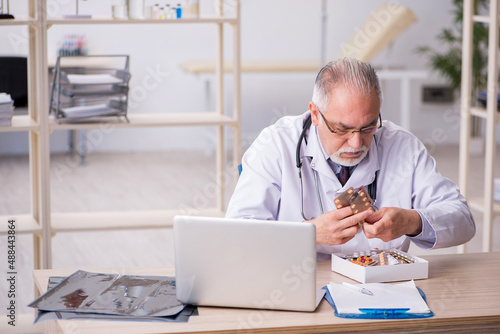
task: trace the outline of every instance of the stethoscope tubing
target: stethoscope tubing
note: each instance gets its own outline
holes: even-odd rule
[[[311,116],[310,114],[304,122],[303,129],[300,135],[297,143],[296,152],[296,166],[298,169],[300,184],[301,208],[301,214],[304,220],[310,220],[316,218],[314,217],[308,219],[305,217],[304,210],[304,190],[301,170],[302,166],[302,160],[300,157],[300,151],[303,140],[307,143],[305,136],[307,131],[310,127],[312,123]],[[367,186],[367,190],[370,196],[375,204],[377,193],[377,183],[378,171],[376,171],[374,179],[372,183]],[[317,171],[313,169],[313,173],[315,181],[316,192],[319,204],[320,204],[321,214],[324,214],[324,210],[319,189],[318,178]],[[375,144],[377,139],[374,136]]]

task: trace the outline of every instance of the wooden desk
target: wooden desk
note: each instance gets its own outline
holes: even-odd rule
[[[426,319],[392,320],[373,320],[343,319],[334,316],[332,308],[326,301],[322,301],[317,310],[311,313],[301,312],[272,311],[207,307],[199,307],[200,315],[191,317],[188,323],[153,323],[131,322],[77,321],[47,321],[47,332],[82,333],[204,333],[208,332],[219,333],[249,332],[262,333],[315,333],[365,331],[372,333],[392,333],[396,332],[415,333],[452,332],[469,333],[473,332],[490,333],[499,333],[500,326],[500,253],[478,253],[476,254],[461,254],[424,256],[429,262],[429,279],[416,281],[416,285],[426,293],[428,304],[436,316]],[[330,261],[320,261],[318,265],[317,283],[319,288],[331,281],[335,282],[350,281],[346,278],[330,271]],[[95,271],[129,274],[174,275],[174,268],[151,268],[99,269]],[[46,291],[47,281],[50,276],[71,274],[74,270],[38,270],[34,272],[36,286],[42,292]]]

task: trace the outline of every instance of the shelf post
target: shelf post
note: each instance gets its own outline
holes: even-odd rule
[[[216,62],[216,112],[224,116],[224,48],[223,37],[224,39],[223,23],[217,23],[216,40],[216,53],[217,51]],[[216,127],[217,144],[216,153],[216,178],[218,185],[217,207],[220,211],[225,212],[225,154],[224,131],[224,126],[220,125]],[[216,14],[219,18],[223,16],[223,0],[215,0]]]
[[[36,116],[40,129],[34,140],[37,146],[37,164],[39,168],[37,174],[39,187],[38,192],[39,202],[39,221],[42,227],[41,243],[42,251],[42,269],[50,269],[52,266],[51,241],[52,236],[50,214],[50,149],[49,138],[50,134],[49,129],[49,106],[48,99],[49,95],[48,86],[47,43],[47,29],[48,29],[46,12],[47,6],[47,0],[38,0],[37,5],[38,18],[37,16],[38,27],[35,32],[34,42],[36,46],[37,53],[35,58],[37,86],[36,95],[37,105]]]
[[[40,224],[41,222],[41,204],[38,194],[40,190],[40,181],[39,174],[41,169],[39,163],[39,134],[33,131],[29,131],[29,160],[31,204],[31,213],[34,219]],[[28,96],[30,97],[28,101],[28,113],[30,118],[35,121],[39,121],[39,116],[37,113],[38,100],[37,102],[37,85],[34,83],[38,82],[36,74],[37,44],[36,45],[37,35],[37,31],[36,24],[32,24],[28,26],[28,80]],[[42,265],[42,257],[41,234],[33,234],[33,253],[34,269],[41,269]],[[30,0],[28,10],[30,18],[35,18],[38,22],[39,16],[37,13],[37,4],[35,0]]]
[[[461,96],[460,111],[461,118],[460,127],[460,140],[459,163],[459,187],[463,196],[468,200],[468,185],[469,163],[469,148],[470,136],[471,116],[470,112],[471,102],[471,89],[472,67],[472,49],[473,27],[473,16],[474,0],[464,0],[463,7],[462,60]],[[466,249],[465,244],[458,247],[458,253],[464,253]]]
[[[238,125],[233,127],[233,173],[235,180],[238,176],[238,168],[237,168],[241,161],[241,52],[240,41],[241,35],[240,24],[233,24],[233,118],[237,121]],[[240,5],[239,0],[233,0],[234,10],[234,15],[239,21],[240,15]]]
[[[493,211],[494,163],[495,159],[495,146],[496,141],[495,134],[496,121],[495,116],[497,109],[498,102],[497,98],[498,88],[498,29],[498,0],[490,0],[489,11],[488,61],[487,100],[486,133],[484,188],[484,202],[483,227],[483,252],[491,252],[492,236],[492,222],[494,218]]]

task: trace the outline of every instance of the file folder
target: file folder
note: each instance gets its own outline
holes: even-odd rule
[[[326,291],[324,297],[334,310],[334,315],[341,318],[366,319],[400,319],[423,318],[428,318],[434,316],[434,314],[430,309],[425,312],[411,312],[409,307],[393,308],[371,308],[359,307],[356,313],[343,312],[339,312],[339,308],[337,307],[328,287],[328,286],[321,288]],[[423,300],[426,303],[425,293],[417,287],[415,287]],[[357,294],[353,290],[352,294]]]

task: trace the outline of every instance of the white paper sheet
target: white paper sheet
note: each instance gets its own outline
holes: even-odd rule
[[[362,314],[361,309],[409,309],[406,313],[429,313],[430,309],[419,293],[413,281],[398,284],[376,283],[362,284],[356,285],[367,289],[373,293],[373,297],[348,288],[340,284],[331,282],[328,286],[328,288],[339,314]]]
[[[0,93],[0,103],[8,103],[12,102],[11,96],[9,94],[5,93]]]
[[[101,105],[87,106],[79,106],[75,107],[63,108],[61,110],[64,114],[65,118],[70,119],[74,118],[75,119],[89,117],[104,116],[117,115],[119,110],[111,108],[105,104],[99,104]]]
[[[85,75],[77,74],[67,74],[68,79],[71,84],[109,84],[120,83],[124,81],[109,74],[89,74]]]

